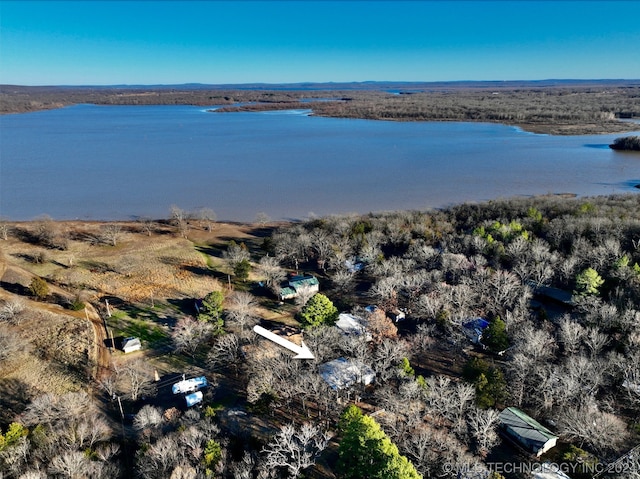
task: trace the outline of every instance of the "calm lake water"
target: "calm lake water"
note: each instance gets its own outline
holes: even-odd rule
[[[606,146],[620,134],[559,137],[530,134],[506,125],[475,123],[394,122],[310,117],[306,111],[219,114],[207,112],[207,108],[184,106],[108,106],[80,105],[62,109],[0,117],[0,216],[22,221],[45,213],[56,219],[127,219],[138,216],[166,218],[173,203],[187,211],[203,207],[213,209],[221,220],[252,221],[260,211],[275,219],[297,219],[326,214],[440,207],[455,203],[508,197],[571,192],[582,196],[639,191],[632,186],[640,182],[640,155],[613,151]]]

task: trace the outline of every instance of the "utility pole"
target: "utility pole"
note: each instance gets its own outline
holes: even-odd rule
[[[110,319],[111,315],[108,299],[105,299],[106,308],[107,310],[107,314]]]

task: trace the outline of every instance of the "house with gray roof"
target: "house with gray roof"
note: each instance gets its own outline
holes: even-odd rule
[[[354,360],[343,358],[339,358],[320,365],[319,370],[320,375],[333,390],[338,391],[349,387],[355,384],[359,383],[365,386],[373,383],[375,379],[375,372],[369,367]]]
[[[555,446],[558,439],[550,430],[543,426],[518,408],[514,407],[507,407],[499,415],[499,419],[502,431],[509,439],[528,451],[539,456]]]

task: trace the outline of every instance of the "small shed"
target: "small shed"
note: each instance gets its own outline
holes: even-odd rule
[[[522,447],[526,450],[539,456],[546,452],[555,446],[558,439],[550,430],[543,426],[518,408],[514,407],[507,407],[499,415],[499,419],[502,430],[508,438]]]
[[[334,390],[338,391],[349,387],[356,383],[360,383],[366,386],[372,383],[375,379],[375,372],[370,367],[352,360],[344,358],[339,358],[332,361],[320,365],[319,370],[320,374],[327,384]]]
[[[122,345],[122,349],[124,353],[128,353],[136,351],[141,350],[142,346],[139,338],[135,337],[128,337],[123,340]]]

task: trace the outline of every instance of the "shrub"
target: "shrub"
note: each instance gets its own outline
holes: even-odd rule
[[[31,282],[29,288],[31,292],[37,299],[42,300],[46,298],[49,294],[49,287],[46,281],[39,277],[34,277]]]

